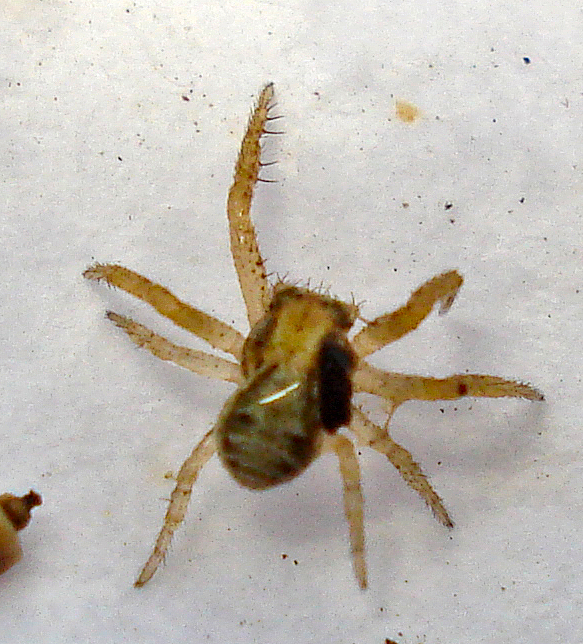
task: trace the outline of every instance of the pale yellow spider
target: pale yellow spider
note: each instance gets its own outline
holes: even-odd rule
[[[460,374],[441,379],[386,372],[373,367],[364,358],[415,329],[438,303],[442,313],[449,309],[463,281],[457,270],[438,275],[415,290],[404,307],[369,322],[349,342],[347,335],[359,315],[358,307],[321,293],[279,282],[273,286],[268,281],[250,215],[251,200],[261,165],[261,142],[273,98],[272,83],[262,89],[241,145],[227,206],[232,254],[252,331],[246,339],[234,328],[176,298],[169,290],[119,265],[97,264],[84,271],[85,278],[105,281],[152,305],[159,313],[235,358],[236,362],[174,344],[128,318],[109,311],[106,316],[127,333],[132,341],[164,360],[168,360],[201,375],[236,383],[238,388],[227,401],[214,427],[203,437],[182,466],[154,549],[134,585],[145,585],[163,561],[175,530],[183,521],[194,484],[202,468],[216,451],[229,473],[244,487],[265,489],[294,478],[324,451],[336,452],[343,482],[345,514],[349,525],[351,553],[358,583],[363,590],[368,585],[364,549],[363,503],[359,467],[353,443],[335,430],[347,425],[360,445],[369,446],[387,457],[410,487],[420,494],[443,526],[454,526],[442,502],[409,452],[392,440],[387,427],[397,407],[407,400],[450,400],[466,396],[489,397],[517,397],[543,401],[543,395],[532,386],[488,375]],[[371,421],[360,408],[351,404],[353,390],[380,396],[387,404],[387,418],[383,427]]]

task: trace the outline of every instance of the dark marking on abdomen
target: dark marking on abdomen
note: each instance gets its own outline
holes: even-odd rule
[[[324,428],[331,433],[341,426],[349,424],[351,416],[352,383],[351,376],[355,361],[351,350],[342,344],[334,337],[327,337],[322,342],[318,358],[318,390],[320,419]]]

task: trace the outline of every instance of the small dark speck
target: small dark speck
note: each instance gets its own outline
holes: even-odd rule
[[[118,156],[117,159],[121,162],[123,160],[121,156]]]
[[[453,203],[449,202],[446,202],[444,205],[444,209],[447,210],[451,209],[453,207]]]
[[[519,202],[522,203],[526,202],[525,201],[525,198],[523,197],[521,198],[520,198]]]
[[[288,555],[286,554],[282,554],[281,557],[283,560],[287,559]]]
[[[402,205],[403,208],[408,208],[410,204],[407,202],[403,202]]]
[[[190,99],[188,96],[184,95],[181,96],[182,100],[187,102],[191,100]]]
[[[296,560],[293,561],[294,565],[298,565],[298,561]]]
[[[523,57],[523,59],[522,59],[524,63],[525,64],[527,65],[531,63],[531,59],[528,57]]]
[[[454,224],[456,220],[454,218],[450,218],[449,221],[452,224]]]

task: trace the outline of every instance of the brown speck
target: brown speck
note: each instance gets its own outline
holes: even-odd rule
[[[414,105],[405,101],[397,100],[395,105],[396,115],[398,119],[406,123],[412,123],[417,120],[420,115],[419,109]]]

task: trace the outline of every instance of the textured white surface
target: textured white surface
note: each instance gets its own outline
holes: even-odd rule
[[[0,491],[39,490],[45,501],[22,536],[25,559],[0,579],[0,642],[166,642],[383,644],[387,637],[404,644],[573,642],[583,629],[581,346],[582,327],[581,24],[580,2],[430,2],[208,2],[6,0],[0,9],[1,230],[1,468]],[[534,381],[548,396],[544,405],[502,400],[407,405],[395,416],[393,434],[420,460],[458,525],[448,535],[379,456],[362,454],[370,589],[360,593],[352,573],[336,465],[331,457],[321,460],[296,482],[262,495],[239,489],[214,460],[201,478],[165,568],[141,591],[131,585],[156,536],[173,482],[167,479],[214,419],[231,388],[206,381],[138,351],[102,316],[107,307],[135,317],[179,342],[201,346],[129,298],[82,281],[81,272],[94,260],[120,262],[171,287],[177,294],[245,330],[243,307],[229,255],[224,207],[235,157],[254,94],[267,81],[274,80],[285,136],[267,140],[266,158],[280,161],[265,173],[280,183],[259,185],[254,212],[261,244],[272,271],[329,285],[337,295],[365,301],[363,315],[371,317],[401,304],[412,289],[437,272],[456,267],[467,278],[459,299],[446,317],[432,316],[417,332],[373,359],[384,368],[439,375],[466,369]],[[417,104],[423,116],[411,126],[395,119],[395,99]]]

